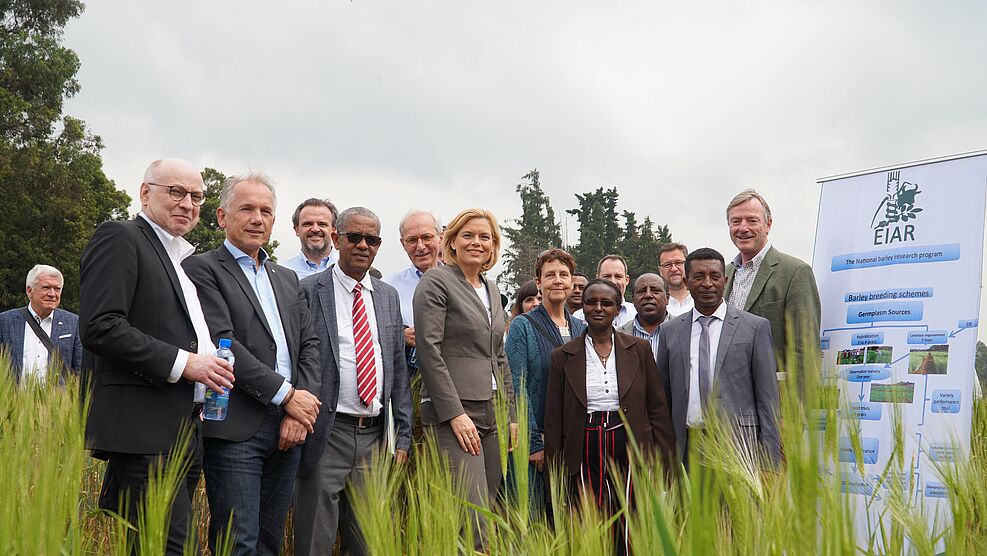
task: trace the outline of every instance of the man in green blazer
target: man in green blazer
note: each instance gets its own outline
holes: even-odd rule
[[[768,242],[768,235],[772,222],[770,209],[765,199],[753,189],[746,189],[735,196],[726,210],[731,239],[740,252],[727,268],[728,282],[724,296],[732,306],[765,318],[770,322],[779,371],[789,371],[791,364],[798,364],[800,369],[815,368],[814,363],[819,360],[820,299],[811,267],[803,261],[779,251]],[[789,359],[789,351],[797,358],[793,361]]]

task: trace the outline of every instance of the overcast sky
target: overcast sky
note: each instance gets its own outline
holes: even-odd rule
[[[289,218],[296,203],[310,196],[330,197],[340,208],[363,204],[381,215],[385,240],[375,265],[386,274],[408,264],[397,240],[397,220],[411,206],[433,209],[444,221],[471,205],[489,208],[503,220],[518,216],[521,207],[513,188],[523,174],[536,166],[557,213],[576,206],[574,194],[616,185],[621,207],[671,227],[673,239],[735,255],[724,222],[724,207],[740,188],[757,187],[770,201],[775,219],[770,238],[778,248],[811,262],[819,194],[817,177],[987,148],[986,3],[980,2],[539,2],[315,1],[307,2],[90,0],[83,16],[69,24],[64,42],[81,56],[80,93],[66,105],[66,113],[82,118],[104,141],[105,173],[134,198],[146,165],[153,159],[175,155],[229,174],[251,169],[267,171],[277,182],[280,202],[274,234],[281,259],[298,253]],[[575,221],[567,221],[569,241],[576,240]]]

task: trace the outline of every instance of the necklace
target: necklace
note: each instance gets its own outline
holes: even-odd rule
[[[606,367],[607,362],[610,357],[612,353],[612,346],[610,352],[605,355],[600,354],[600,353],[594,344],[594,349],[603,367]]]

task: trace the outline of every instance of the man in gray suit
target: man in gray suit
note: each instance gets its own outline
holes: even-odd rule
[[[44,382],[48,376],[61,376],[64,370],[78,374],[81,366],[82,348],[78,332],[78,315],[58,308],[64,280],[61,272],[56,268],[46,265],[35,265],[28,273],[26,281],[26,291],[29,302],[28,306],[8,310],[0,314],[0,351],[6,352],[11,357],[11,368],[14,373],[15,382],[20,382],[24,377],[33,376]],[[62,368],[50,371],[51,363],[57,360]],[[40,337],[35,330],[35,326],[43,332]]]
[[[780,462],[781,451],[776,419],[779,401],[770,323],[765,319],[735,308],[724,302],[723,293],[726,282],[725,262],[721,254],[708,248],[694,250],[686,259],[686,281],[695,303],[694,309],[663,324],[657,358],[659,374],[665,382],[680,459],[687,458],[690,431],[704,429],[708,406],[715,408],[726,423],[734,427],[739,441],[752,449],[756,443],[760,454],[773,464]]]
[[[222,338],[232,339],[236,384],[230,393],[228,416],[224,421],[205,420],[203,424],[204,466],[210,510],[209,546],[215,552],[217,537],[222,538],[232,513],[235,554],[279,555],[301,449],[295,447],[313,427],[318,411],[319,373],[318,346],[305,300],[293,271],[272,262],[262,247],[269,238],[273,227],[276,199],[273,183],[265,174],[253,173],[245,176],[232,176],[223,184],[216,218],[226,234],[225,243],[212,251],[185,259],[182,266],[196,288],[212,341],[216,343]]]
[[[373,453],[384,448],[385,430],[391,407],[396,427],[395,460],[404,463],[410,450],[412,405],[404,351],[405,342],[399,297],[395,289],[370,275],[369,271],[381,242],[379,218],[364,207],[352,207],[340,213],[332,238],[339,253],[338,263],[301,281],[314,321],[315,332],[319,340],[322,374],[320,398],[324,406],[316,422],[314,432],[304,445],[295,491],[295,554],[331,554],[339,527],[342,553],[366,554],[345,488],[352,482],[358,485]]]

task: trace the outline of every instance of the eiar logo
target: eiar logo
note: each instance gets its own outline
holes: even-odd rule
[[[918,184],[907,182],[900,182],[898,170],[887,173],[887,180],[886,193],[872,219],[871,225],[874,230],[874,245],[890,244],[895,242],[914,241],[915,225],[904,223],[915,218],[923,209],[915,206],[916,197],[920,192]]]

